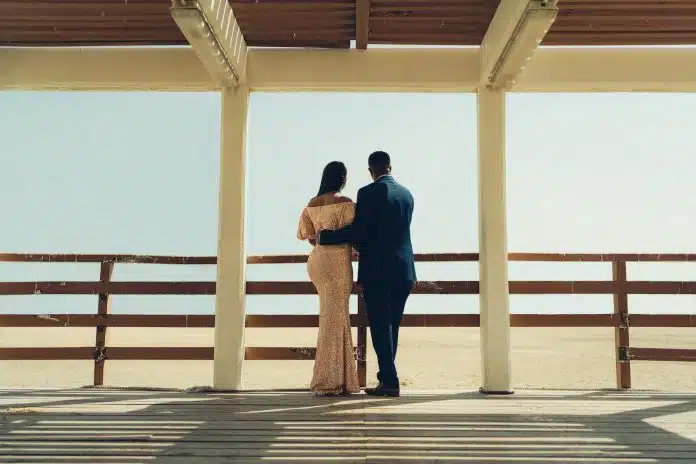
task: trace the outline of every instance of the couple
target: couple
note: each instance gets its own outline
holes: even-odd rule
[[[358,282],[362,287],[374,350],[378,360],[378,386],[364,390],[370,396],[399,397],[400,386],[395,364],[399,329],[406,302],[416,279],[415,267],[410,234],[410,226],[414,204],[412,194],[391,176],[391,164],[389,154],[380,150],[369,155],[368,166],[373,182],[359,190],[356,204],[341,194],[347,179],[347,172],[343,163],[335,161],[328,164],[324,169],[318,194],[309,203],[302,213],[298,229],[298,239],[309,241],[314,246],[307,263],[309,276],[317,290],[320,302],[319,333],[311,390],[318,395],[356,394],[360,390],[353,350],[349,314],[349,299],[353,285],[353,271],[351,261],[353,249],[359,254]]]

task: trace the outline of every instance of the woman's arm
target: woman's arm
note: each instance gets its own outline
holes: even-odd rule
[[[350,243],[359,248],[364,239],[367,235],[368,222],[369,218],[369,203],[365,200],[364,189],[358,191],[356,204],[355,217],[353,223],[341,229],[335,230],[322,230],[318,235],[319,238],[318,243],[322,245],[330,245]]]
[[[306,208],[302,213],[299,222],[297,232],[297,238],[302,241],[306,240],[313,245],[315,245],[316,239],[316,233],[312,222],[308,214]]]

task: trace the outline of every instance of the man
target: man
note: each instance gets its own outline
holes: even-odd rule
[[[395,364],[399,329],[406,303],[416,278],[410,230],[414,201],[410,191],[395,181],[391,174],[391,164],[389,155],[381,150],[370,154],[368,161],[369,171],[374,182],[360,189],[357,196],[355,219],[351,225],[340,230],[324,230],[319,233],[317,240],[320,245],[351,243],[359,252],[358,282],[362,286],[374,349],[378,359],[378,387],[364,390],[368,395],[394,397],[400,396],[400,385]]]

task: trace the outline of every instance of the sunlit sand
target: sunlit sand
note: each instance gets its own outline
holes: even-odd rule
[[[615,384],[613,331],[609,328],[512,328],[513,355],[512,359],[514,388],[577,388],[586,389],[613,388]],[[479,388],[480,359],[478,330],[469,328],[404,328],[397,361],[404,389],[431,390],[470,390]],[[212,361],[107,361],[105,383],[112,386],[177,387],[205,386],[212,383]],[[0,361],[0,387],[71,387],[87,385],[92,382],[92,361]],[[110,346],[213,346],[213,329],[109,328],[109,342]],[[306,388],[311,378],[312,361],[250,361],[246,363],[245,387],[253,389],[286,388]],[[675,391],[696,390],[696,364],[671,362],[632,362],[633,388],[638,389],[657,389]],[[91,346],[94,342],[94,328],[0,328],[0,347],[39,346]],[[658,348],[695,348],[693,332],[688,329],[658,329],[632,328],[630,346]],[[316,329],[248,329],[247,346],[315,346]],[[373,381],[376,367],[374,353],[370,350],[368,354],[368,383]]]

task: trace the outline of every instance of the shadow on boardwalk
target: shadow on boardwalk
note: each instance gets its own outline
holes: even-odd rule
[[[0,462],[101,463],[217,463],[270,461],[292,463],[316,462],[397,463],[403,462],[548,463],[690,463],[696,455],[696,394],[641,392],[608,392],[522,391],[510,397],[486,397],[476,393],[406,393],[401,399],[375,399],[361,396],[329,399],[311,397],[308,393],[280,392],[225,394],[198,394],[169,391],[79,389],[75,390],[0,390]]]

